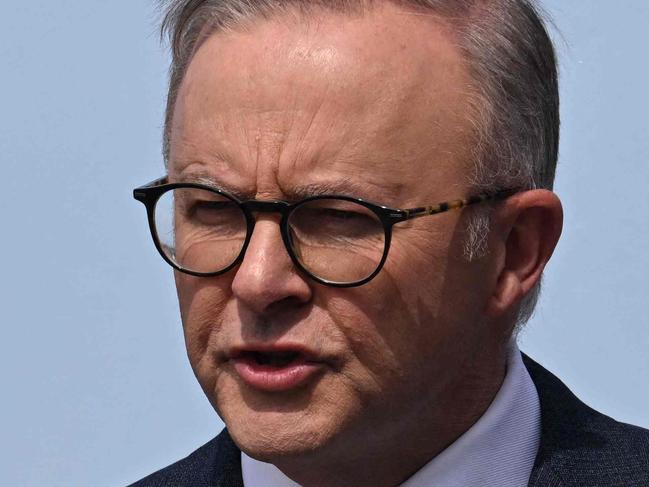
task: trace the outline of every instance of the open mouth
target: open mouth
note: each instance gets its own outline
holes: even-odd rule
[[[268,352],[252,351],[247,351],[240,354],[239,358],[251,363],[262,366],[266,366],[276,368],[282,368],[303,363],[305,362],[305,357],[300,353],[296,351]]]
[[[243,349],[235,350],[230,356],[234,370],[244,384],[253,389],[266,392],[282,392],[296,389],[312,382],[321,373],[326,372],[326,364],[308,352],[297,347]]]

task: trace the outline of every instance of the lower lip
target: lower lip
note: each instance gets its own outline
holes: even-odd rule
[[[252,388],[267,392],[277,392],[288,391],[306,385],[323,367],[323,363],[315,363],[303,361],[297,361],[282,367],[274,367],[267,365],[261,365],[251,359],[240,358],[233,360],[234,369],[244,382]]]

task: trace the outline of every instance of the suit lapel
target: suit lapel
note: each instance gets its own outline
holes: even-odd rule
[[[224,429],[215,440],[215,445],[217,454],[214,456],[216,460],[213,465],[212,471],[213,485],[216,487],[244,487],[243,483],[241,465],[241,452],[231,438],[227,430],[228,429]]]
[[[523,361],[536,387],[539,396],[541,411],[541,436],[539,449],[531,475],[528,487],[564,487],[559,475],[562,455],[562,439],[569,435],[571,426],[564,423],[562,416],[564,416],[557,406],[564,407],[578,400],[561,381],[529,357],[523,353]]]
[[[583,454],[604,443],[604,439],[589,425],[595,416],[601,416],[578,399],[558,378],[523,353],[523,359],[538,392],[541,409],[541,437],[539,449],[529,482],[529,487],[564,487],[583,484],[575,480],[585,473],[584,469],[588,467],[584,460],[588,456]]]

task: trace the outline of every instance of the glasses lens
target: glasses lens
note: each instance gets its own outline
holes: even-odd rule
[[[343,284],[360,281],[372,275],[381,262],[385,247],[385,233],[383,224],[374,212],[360,204],[342,199],[329,198],[309,201],[301,205],[293,211],[288,223],[291,243],[295,254],[303,267],[312,274],[327,281]]]
[[[157,235],[165,255],[182,268],[199,273],[214,273],[226,269],[237,259],[245,243],[247,226],[245,214],[236,202],[226,197],[210,191],[192,188],[177,188],[163,194],[158,201],[155,211],[155,223]]]

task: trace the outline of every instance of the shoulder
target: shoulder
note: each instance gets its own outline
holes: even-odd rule
[[[243,487],[241,474],[240,451],[231,439],[227,430],[223,430],[219,435],[183,459],[144,478],[134,483],[129,487],[176,487],[180,486],[205,487]]]
[[[548,485],[577,486],[649,486],[649,430],[619,422],[594,410],[582,402],[555,376],[528,357],[524,356],[524,362],[537,388],[541,406],[541,443],[530,485],[547,485],[541,482],[533,483],[540,478],[553,476],[556,482]]]

